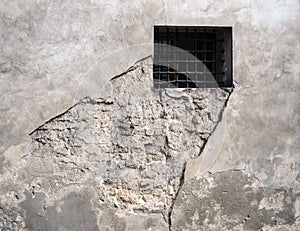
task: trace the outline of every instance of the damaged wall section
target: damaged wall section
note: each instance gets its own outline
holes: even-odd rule
[[[155,214],[166,225],[170,215],[173,201],[181,184],[186,162],[199,156],[208,138],[220,119],[230,93],[221,89],[162,90],[158,91],[152,89],[152,61],[150,58],[141,62],[125,74],[113,79],[107,86],[106,97],[97,99],[86,98],[64,113],[54,118],[33,132],[28,143],[28,152],[23,154],[24,168],[20,169],[16,181],[16,196],[26,200],[20,204],[25,210],[25,227],[34,225],[32,212],[36,208],[29,205],[29,192],[24,198],[24,192],[18,190],[22,184],[29,185],[35,201],[41,193],[48,196],[38,203],[43,204],[45,212],[36,217],[41,224],[41,219],[48,220],[51,212],[47,213],[47,208],[57,200],[59,194],[65,192],[68,187],[76,185],[81,188],[90,188],[95,194],[93,209],[99,211],[105,207],[113,209],[120,209],[119,213]]]

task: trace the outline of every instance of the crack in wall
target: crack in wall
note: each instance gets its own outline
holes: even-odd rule
[[[172,225],[172,230],[218,230],[222,229],[231,230],[272,230],[279,226],[284,229],[289,230],[298,230],[299,225],[295,211],[299,198],[299,193],[295,192],[292,188],[280,188],[276,189],[271,187],[264,188],[257,184],[257,180],[254,175],[237,169],[222,171],[211,174],[207,177],[194,178],[186,182],[178,197],[173,216],[174,221]]]
[[[187,163],[185,163],[183,168],[181,177],[180,178],[180,183],[177,191],[175,196],[172,201],[169,212],[168,213],[168,223],[169,231],[173,230],[172,229],[172,215],[174,207],[174,205],[182,187],[185,181],[185,175],[186,167]],[[221,121],[222,121],[224,112],[226,108],[231,95],[233,91],[233,88],[229,89],[222,89],[225,90],[227,93],[228,91],[228,96],[226,100],[225,101],[224,107],[222,108],[217,122],[214,127],[212,131],[209,135],[207,139],[205,141],[203,147],[200,151],[199,156],[202,154],[203,150],[205,150],[205,147],[209,139],[212,135]]]
[[[46,177],[51,187],[50,195],[69,185],[91,185],[96,191],[97,198],[109,208],[117,208],[124,212],[128,211],[138,214],[161,214],[166,223],[171,231],[173,208],[185,180],[186,162],[199,156],[217,125],[222,119],[222,114],[229,98],[229,92],[224,89],[187,89],[182,91],[174,90],[153,90],[152,69],[151,57],[147,57],[122,74],[114,77],[109,84],[109,95],[101,98],[94,99],[87,97],[75,104],[68,110],[56,116],[30,133],[32,140],[31,151],[24,159],[26,166],[23,171],[32,176]]]
[[[168,225],[169,231],[173,230],[171,229],[172,225],[172,220],[171,218],[173,211],[176,200],[179,194],[180,190],[182,187],[184,183],[185,179],[184,179],[186,167],[186,162],[183,167],[182,174],[180,178],[180,182],[179,187],[176,193],[174,199],[173,197],[172,203],[169,210],[168,215]]]

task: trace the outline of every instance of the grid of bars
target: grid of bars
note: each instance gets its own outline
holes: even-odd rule
[[[194,27],[154,26],[154,56],[153,75],[155,88],[180,88],[211,87],[232,87],[232,77],[231,56],[232,52],[231,37],[231,27]]]

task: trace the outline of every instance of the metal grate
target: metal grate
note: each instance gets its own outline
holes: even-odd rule
[[[232,31],[231,27],[187,27],[165,26],[154,26],[154,53],[153,76],[155,88],[192,88],[201,87],[205,88],[210,87],[232,87]]]

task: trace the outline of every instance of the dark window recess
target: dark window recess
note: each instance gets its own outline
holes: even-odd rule
[[[232,27],[198,27],[154,26],[154,54],[153,75],[155,88],[195,88],[232,87]]]

